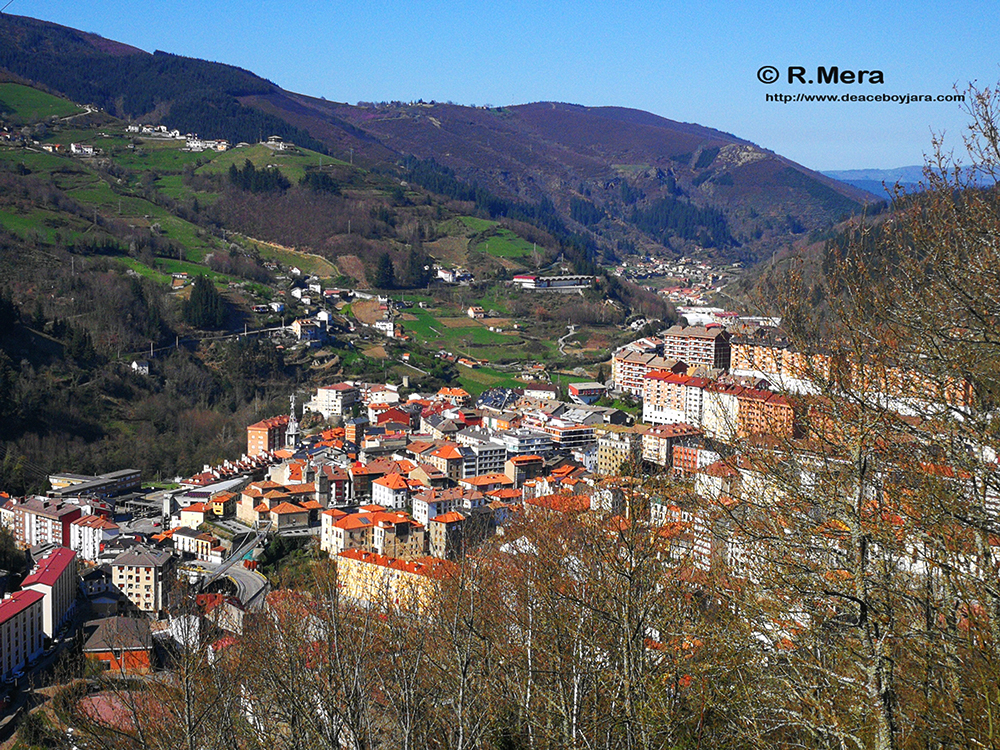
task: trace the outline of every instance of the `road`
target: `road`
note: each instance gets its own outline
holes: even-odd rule
[[[567,325],[568,333],[562,337],[558,338],[558,346],[560,354],[564,356],[567,355],[564,348],[566,339],[574,335],[576,329],[576,325]]]

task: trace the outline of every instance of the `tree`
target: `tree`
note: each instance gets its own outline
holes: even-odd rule
[[[996,467],[1000,354],[1000,275],[1000,190],[982,186],[975,177],[1000,173],[997,127],[1000,101],[996,91],[969,89],[971,127],[965,145],[977,164],[973,170],[958,169],[935,140],[936,157],[926,169],[927,192],[898,197],[894,213],[877,229],[866,220],[857,224],[844,248],[830,252],[822,285],[825,307],[821,316],[811,304],[811,281],[792,269],[771,292],[778,301],[790,349],[802,354],[795,377],[808,384],[808,395],[799,394],[802,436],[761,447],[737,446],[738,488],[719,500],[718,512],[728,529],[727,559],[731,574],[746,580],[737,606],[772,652],[757,678],[761,700],[752,720],[753,736],[842,747],[898,748],[996,745],[991,719],[995,697],[970,686],[995,683],[1000,665],[1000,560],[995,552],[1000,492]]]
[[[190,297],[184,304],[183,309],[184,319],[192,326],[203,329],[219,329],[225,326],[227,315],[227,306],[225,300],[215,287],[214,283],[206,275],[200,275],[195,278]]]
[[[377,257],[372,280],[373,286],[378,289],[393,289],[395,286],[395,273],[393,264],[391,258],[387,252],[383,252]]]

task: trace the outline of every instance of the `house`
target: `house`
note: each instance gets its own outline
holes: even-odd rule
[[[206,503],[198,502],[181,509],[180,516],[180,526],[195,529],[204,524],[210,511]]]
[[[83,646],[84,657],[89,660],[98,663],[103,671],[122,674],[149,674],[154,666],[153,657],[154,653],[150,622],[146,619],[115,616],[93,621],[89,625],[96,627]]]
[[[150,365],[148,360],[134,360],[131,364],[131,370],[135,373],[140,375],[147,376],[150,374]]]
[[[287,502],[283,502],[270,509],[269,516],[272,525],[272,529],[279,531],[298,528],[307,528],[309,524],[310,510],[299,505]]]
[[[475,319],[481,319],[486,317],[486,313],[483,307],[476,305],[469,307],[467,311],[468,317]]]

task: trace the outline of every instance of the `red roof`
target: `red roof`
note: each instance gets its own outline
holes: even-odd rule
[[[9,597],[0,602],[0,623],[4,623],[37,602],[41,601],[44,597],[42,593],[34,590],[25,590],[14,593]]]
[[[40,560],[33,572],[22,582],[22,587],[38,584],[49,586],[54,586],[67,567],[73,564],[77,553],[65,547],[61,547],[56,549],[48,555]]]

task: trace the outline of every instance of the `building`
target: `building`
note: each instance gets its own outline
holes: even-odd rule
[[[616,389],[642,398],[645,374],[656,371],[665,371],[683,374],[687,372],[688,367],[685,361],[666,358],[657,353],[656,347],[646,338],[641,342],[647,342],[644,348],[636,346],[639,342],[621,348],[614,353],[612,360],[612,378]],[[662,348],[662,342],[657,345]]]
[[[725,441],[763,434],[785,437],[792,437],[795,427],[795,417],[793,405],[787,397],[771,392],[734,385],[715,383],[706,388],[702,427],[706,436]]]
[[[683,327],[679,325],[672,326],[663,335],[663,357],[681,360],[691,365],[723,370],[729,370],[731,362],[731,354],[730,335],[721,324],[710,324],[706,326],[697,326]]]
[[[703,416],[704,392],[711,382],[705,379],[666,371],[653,371],[646,374],[643,379],[643,421],[648,424],[686,423],[697,426],[701,425]]]
[[[53,489],[47,494],[51,497],[59,499],[66,497],[93,495],[103,498],[110,498],[141,490],[141,472],[136,469],[125,469],[94,476],[73,474],[67,473],[50,475],[48,479]]]
[[[675,448],[679,446],[688,447],[693,447],[701,444],[702,430],[692,425],[684,423],[673,423],[651,427],[642,437],[641,448],[641,456],[644,461],[669,469],[674,467]]]
[[[85,658],[98,664],[101,670],[124,674],[147,674],[152,671],[154,650],[150,623],[146,619],[114,616],[96,620],[97,627],[82,647]]]
[[[569,292],[591,287],[594,277],[586,275],[567,275],[544,277],[528,274],[519,274],[512,277],[512,282],[523,290],[536,291],[562,291]]]
[[[21,590],[0,601],[0,679],[7,680],[15,673],[21,671],[30,662],[40,657],[43,652],[44,594],[35,590]]]
[[[425,526],[402,512],[387,512],[375,506],[369,506],[373,510],[363,510],[350,514],[333,508],[321,514],[321,549],[332,557],[349,550],[360,550],[405,559],[421,557],[425,554]]]
[[[552,437],[544,432],[539,432],[524,428],[519,428],[503,432],[498,436],[505,446],[508,456],[516,456],[532,454],[544,454],[552,448]]]
[[[103,545],[118,536],[120,529],[116,524],[100,515],[81,516],[70,524],[70,542],[69,547],[76,552],[80,558],[92,562],[96,562],[100,556]]]
[[[216,551],[220,544],[220,540],[207,533],[198,531],[189,527],[181,527],[174,530],[172,537],[174,544],[174,549],[183,553],[191,554],[196,560],[210,562],[221,557],[221,550]]]
[[[118,556],[111,564],[113,584],[140,610],[149,613],[157,613],[165,608],[167,591],[173,580],[174,559],[170,553],[165,551],[156,551],[139,546]]]
[[[585,405],[589,405],[594,403],[604,396],[606,392],[606,385],[595,382],[582,382],[568,384],[568,394],[570,399],[576,403]]]
[[[541,456],[533,454],[512,456],[504,464],[504,474],[512,480],[515,489],[520,489],[525,482],[541,476],[544,471],[544,461]]]
[[[597,473],[606,476],[615,476],[621,474],[623,465],[630,464],[638,468],[642,445],[642,436],[633,429],[609,431],[599,437],[597,441]]]
[[[71,523],[83,515],[80,506],[61,502],[47,498],[33,497],[18,503],[14,501],[8,501],[3,518],[4,522],[10,526],[17,545],[22,549],[47,544],[65,547],[71,547]]]
[[[313,399],[306,404],[305,408],[313,412],[319,413],[328,420],[336,416],[343,417],[351,413],[352,407],[360,401],[360,392],[358,388],[347,383],[340,383],[331,385],[319,387]]]
[[[454,510],[463,509],[472,510],[486,506],[488,498],[484,494],[478,491],[455,487],[441,490],[435,489],[428,490],[414,495],[412,502],[413,518],[426,527],[431,519]]]
[[[442,561],[429,558],[413,561],[406,561],[359,550],[348,550],[335,557],[338,586],[344,596],[367,606],[383,606],[419,612],[427,611],[433,604],[439,581],[450,573],[452,568]]]
[[[274,451],[285,446],[285,434],[289,424],[289,416],[284,415],[274,417],[262,420],[247,427],[247,456],[253,456]]]
[[[55,549],[39,560],[35,567],[22,583],[22,590],[35,590],[43,595],[43,631],[45,636],[52,640],[58,630],[70,615],[75,604],[78,587],[78,578],[76,568],[76,553],[68,548],[63,547]]]
[[[372,503],[388,508],[404,508],[409,504],[410,491],[409,484],[405,478],[397,473],[391,473],[372,481]]]

